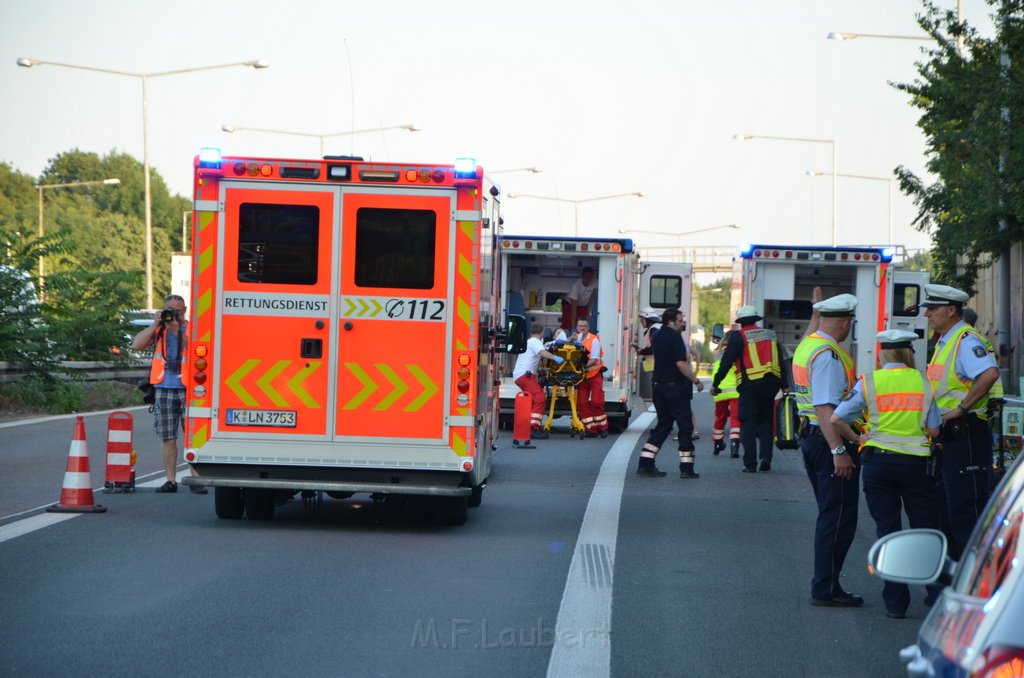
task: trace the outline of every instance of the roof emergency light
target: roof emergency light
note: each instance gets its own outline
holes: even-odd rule
[[[199,166],[205,168],[219,169],[221,164],[221,153],[220,148],[204,147],[199,150]]]
[[[475,179],[476,175],[476,162],[474,158],[458,158],[455,162],[454,169],[455,179],[467,179],[471,178]]]

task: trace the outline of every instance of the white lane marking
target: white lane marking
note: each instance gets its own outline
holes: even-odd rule
[[[6,525],[0,526],[0,543],[51,525],[82,515],[81,513],[43,513]]]
[[[549,678],[606,677],[610,675],[610,640],[615,554],[622,492],[627,468],[633,449],[654,418],[653,413],[640,414],[612,446],[602,465],[589,500],[571,563],[556,623],[553,644],[547,672]]]
[[[78,416],[88,417],[102,415],[120,411],[130,411],[142,409],[147,409],[149,405],[135,406],[92,412],[75,413],[62,415],[56,415],[13,421],[4,423],[0,423],[0,429],[10,428],[40,423],[46,423],[74,418]]]

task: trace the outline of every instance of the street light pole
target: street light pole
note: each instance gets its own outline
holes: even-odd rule
[[[532,173],[543,173],[543,168],[539,166],[526,167],[509,169],[491,170],[486,173],[490,175],[504,173],[520,172],[520,171]]]
[[[838,145],[837,140],[811,138],[740,134],[735,134],[733,138],[740,141],[753,140],[772,140],[832,144],[832,235],[831,239],[833,248],[837,246],[838,218],[838,193],[837,189]]]
[[[508,193],[509,199],[524,198],[529,198],[559,202],[572,203],[574,206],[574,237],[579,237],[579,204],[584,203],[624,197],[646,197],[645,191],[635,191],[635,192],[601,196],[581,199],[570,199],[558,197],[529,194],[515,193]]]
[[[413,123],[408,124],[388,126],[323,134],[239,126],[225,123],[221,128],[224,132],[233,133],[241,131],[245,131],[284,135],[318,138],[320,145],[320,157],[325,156],[325,139],[338,136],[349,136],[358,134],[378,132],[389,130],[405,129],[411,132],[421,131],[422,127]]]
[[[50,184],[40,184],[36,186],[38,193],[38,236],[41,241],[45,235],[44,222],[44,190],[59,188],[76,187],[98,185],[120,185],[120,178],[109,178],[102,180],[98,180],[60,183]],[[40,296],[42,299],[44,282],[44,256],[41,251],[38,257],[38,268],[39,290]]]
[[[692,230],[677,233],[669,231],[659,231],[636,229],[619,229],[619,234],[638,233],[654,235],[671,235],[680,238],[684,236],[725,228],[734,229],[740,228],[742,224],[736,223],[708,227]]]
[[[16,62],[18,66],[29,68],[40,65],[47,65],[135,78],[140,80],[142,87],[144,190],[145,220],[145,238],[146,300],[147,308],[153,308],[152,243],[152,206],[150,172],[148,122],[148,100],[147,91],[149,78],[183,74],[239,66],[250,67],[256,69],[268,68],[269,64],[266,60],[255,60],[148,73],[143,73],[65,63],[21,57]]]
[[[834,176],[866,180],[884,181],[888,183],[888,244],[892,245],[894,241],[893,206],[893,180],[891,176],[887,177],[839,173]],[[809,171],[805,174],[809,176],[825,176],[831,174],[827,172],[813,171]]]

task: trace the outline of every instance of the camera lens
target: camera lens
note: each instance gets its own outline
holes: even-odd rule
[[[165,323],[172,322],[175,318],[175,310],[167,308],[162,311],[160,316],[161,322]]]

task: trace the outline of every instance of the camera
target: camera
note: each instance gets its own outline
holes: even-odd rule
[[[176,311],[170,308],[166,308],[162,310],[160,317],[160,322],[164,324],[169,323],[175,320],[177,315]]]

